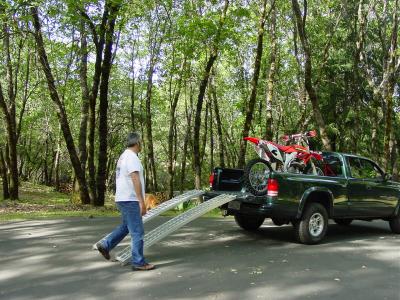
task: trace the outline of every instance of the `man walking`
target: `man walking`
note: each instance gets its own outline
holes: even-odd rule
[[[103,240],[96,244],[98,251],[102,254],[105,259],[109,260],[110,256],[109,252],[129,233],[131,237],[132,265],[132,269],[145,271],[154,269],[155,266],[146,262],[143,253],[143,245],[144,231],[142,217],[147,212],[144,200],[145,193],[145,189],[143,171],[143,167],[137,155],[141,150],[141,136],[137,133],[129,133],[127,140],[127,149],[123,152],[118,161],[116,171],[116,192],[115,199],[117,207],[121,214],[122,224],[117,227]]]

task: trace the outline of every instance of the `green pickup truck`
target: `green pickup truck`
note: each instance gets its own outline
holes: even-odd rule
[[[224,215],[233,215],[237,224],[245,230],[256,230],[261,226],[266,218],[271,218],[275,225],[280,225],[292,223],[298,241],[305,244],[316,244],[323,239],[327,231],[329,219],[333,219],[339,225],[348,226],[354,219],[369,221],[376,219],[382,219],[388,221],[391,229],[394,233],[400,234],[400,184],[391,180],[376,163],[366,158],[354,155],[331,152],[323,152],[324,163],[330,168],[329,176],[322,176],[276,172],[268,173],[267,195],[263,196],[255,196],[247,191],[243,182],[243,169],[215,168],[210,177],[210,191],[206,193],[205,199],[224,193],[233,193],[237,195],[237,199],[221,207]]]

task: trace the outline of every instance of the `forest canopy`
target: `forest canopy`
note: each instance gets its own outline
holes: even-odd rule
[[[242,139],[246,136],[255,136],[275,141],[282,135],[316,129],[318,135],[312,144],[313,149],[359,154],[377,161],[386,172],[398,178],[400,138],[400,93],[399,0],[361,0],[355,1],[323,0],[253,0],[189,1],[185,0],[133,1],[115,0],[17,1],[5,0],[0,3],[0,121],[0,167],[4,198],[18,199],[19,181],[41,182],[59,189],[64,185],[72,184],[82,204],[104,205],[105,192],[114,190],[116,161],[125,147],[126,134],[135,130],[143,135],[144,146],[141,156],[146,172],[146,188],[150,191],[167,191],[171,196],[173,191],[207,187],[209,172],[216,166],[240,168],[256,154]]]

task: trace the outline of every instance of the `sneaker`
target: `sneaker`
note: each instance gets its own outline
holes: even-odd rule
[[[104,248],[104,247],[99,241],[96,245],[97,249],[102,255],[106,260],[110,260],[110,255],[108,250]]]
[[[135,271],[147,271],[155,269],[155,266],[151,264],[150,264],[147,263],[142,266],[132,266],[132,270]]]

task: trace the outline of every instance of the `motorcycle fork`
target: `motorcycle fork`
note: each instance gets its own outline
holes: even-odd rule
[[[296,157],[298,153],[297,152],[294,152],[290,153],[285,153],[284,170],[286,173],[288,170],[288,168],[291,163]]]

